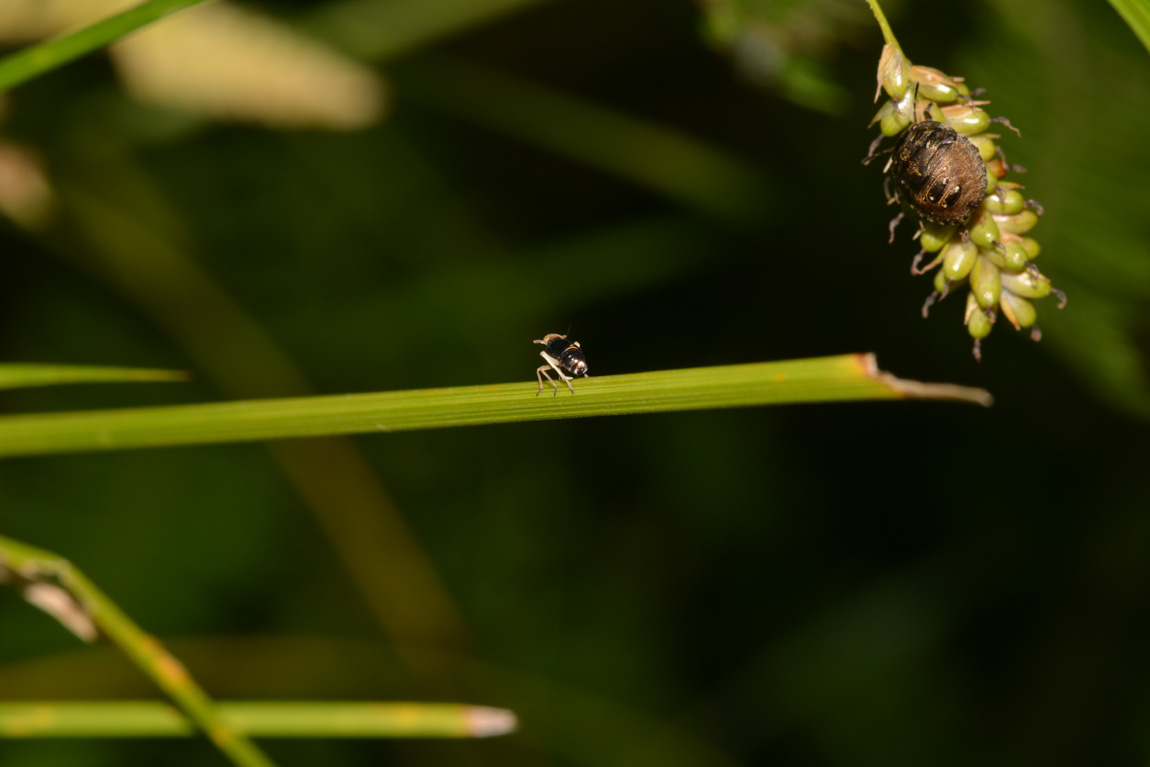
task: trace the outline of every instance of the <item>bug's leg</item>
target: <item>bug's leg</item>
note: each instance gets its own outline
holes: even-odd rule
[[[536,394],[537,397],[543,390],[543,377],[546,376],[548,382],[552,383],[553,387],[558,387],[548,373],[548,369],[549,365],[539,366],[537,370],[537,378],[539,382],[539,388]]]
[[[904,217],[904,212],[900,211],[897,216],[892,219],[889,225],[890,236],[889,243],[893,244],[895,237],[895,229]]]
[[[878,137],[872,142],[868,150],[866,157],[862,160],[862,164],[867,165],[880,154],[877,151],[880,144],[884,138],[884,135],[880,133]]]
[[[915,256],[910,270],[912,275],[918,276],[926,273],[932,268],[932,264],[920,269],[919,265],[926,256],[927,254],[925,250],[920,250],[920,252]]]
[[[540,355],[548,364],[539,368],[539,372],[546,376],[555,389],[554,394],[557,394],[557,384],[550,376],[547,371],[548,368],[555,371],[567,384],[574,394],[569,378],[565,375],[555,359],[545,352],[541,352]]]
[[[929,311],[932,305],[939,299],[940,295],[937,291],[933,291],[927,298],[922,308],[922,316],[926,319],[929,315]]]
[[[574,392],[570,377],[564,374],[562,370],[555,361],[548,357],[547,360],[548,364],[567,385],[573,395]],[[557,395],[558,387],[553,381],[554,389],[554,395]],[[550,376],[548,376],[548,377],[550,381]]]
[[[1012,125],[1008,119],[1004,117],[994,117],[996,118],[991,118],[990,122],[995,122],[1000,123],[1004,125],[1008,128],[1016,133],[1016,135],[1021,136],[1020,131]]]
[[[888,175],[884,177],[883,192],[888,205],[897,204],[899,200],[897,192],[892,189],[891,186],[892,178]]]

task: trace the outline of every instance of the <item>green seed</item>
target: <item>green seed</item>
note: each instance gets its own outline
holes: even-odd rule
[[[883,48],[880,58],[878,73],[879,86],[895,101],[900,101],[909,90],[909,72],[910,66],[909,62],[899,47],[888,43]]]
[[[972,224],[969,231],[969,239],[977,245],[990,249],[998,239],[1000,234],[999,227],[994,217],[982,209]]]
[[[880,129],[883,135],[890,137],[898,135],[912,123],[912,117],[910,112],[900,112],[893,101],[887,101],[877,117],[880,121]]]
[[[943,108],[942,112],[947,123],[960,134],[967,135],[980,133],[990,126],[990,117],[984,110],[970,105],[962,104]]]
[[[991,247],[989,248],[978,248],[979,255],[987,259],[997,267],[1000,269],[1005,268],[1006,261],[1003,257],[1003,253],[996,248]]]
[[[993,141],[989,136],[981,135],[973,135],[968,137],[978,150],[981,158],[985,163],[996,156],[996,146]]]
[[[1017,214],[1025,208],[1025,198],[1015,189],[1000,189],[986,196],[983,205],[992,213],[998,215],[1010,215]]]
[[[992,216],[997,225],[997,229],[1014,234],[1024,234],[1034,227],[1038,221],[1038,216],[1031,208],[1026,208],[1021,211],[1012,215]]]
[[[989,309],[998,303],[1002,290],[1002,279],[1000,270],[987,258],[980,256],[976,260],[970,275],[971,291],[980,306],[984,309]]]
[[[1033,326],[1038,316],[1034,305],[1026,299],[1004,290],[1001,297],[1000,305],[1002,313],[1013,326],[1017,329]]]
[[[944,296],[948,293],[950,286],[950,281],[945,270],[940,270],[935,273],[933,284],[935,291]]]
[[[942,271],[949,280],[954,281],[965,279],[971,272],[980,249],[971,242],[956,241],[948,244],[943,252],[943,266]]]
[[[960,94],[956,83],[952,81],[941,71],[933,68],[922,66],[915,66],[910,68],[910,79],[917,87],[919,97],[940,103],[949,103],[955,101]]]
[[[1041,252],[1041,246],[1036,240],[1030,237],[1022,237],[1020,241],[1030,259],[1036,258]]]
[[[1001,273],[1001,284],[1004,292],[1009,292],[1017,296],[1032,299],[1038,299],[1048,296],[1052,291],[1052,287],[1048,278],[1040,274],[1035,274],[1028,270],[1015,273]]]
[[[965,321],[969,335],[975,339],[980,339],[986,337],[991,332],[993,325],[988,314],[980,307],[972,294],[968,294]]]
[[[1026,268],[1029,258],[1025,249],[1021,243],[1017,241],[1002,242],[1003,249],[999,252],[1003,263],[998,266],[1010,271],[1019,271]]]
[[[942,107],[937,103],[928,101],[922,116],[922,120],[927,121],[934,121],[946,124],[946,117]]]
[[[939,251],[953,236],[959,227],[953,225],[949,226],[939,225],[927,222],[923,226],[920,243],[924,251],[929,253]]]

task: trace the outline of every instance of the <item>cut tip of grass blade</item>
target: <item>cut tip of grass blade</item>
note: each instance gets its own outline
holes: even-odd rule
[[[920,399],[962,401],[989,407],[993,404],[993,396],[986,389],[950,384],[927,383],[899,378],[878,368],[877,360],[874,354],[867,353],[858,355],[867,375],[907,399]]]
[[[518,719],[514,712],[510,710],[483,706],[468,706],[465,715],[468,726],[469,734],[474,737],[493,737],[508,734],[515,731],[518,727]]]

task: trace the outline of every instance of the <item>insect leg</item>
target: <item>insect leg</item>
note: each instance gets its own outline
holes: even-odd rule
[[[539,378],[540,388],[537,392],[537,396],[542,390],[542,376],[545,376],[549,382],[551,382],[555,390],[554,393],[557,394],[557,384],[551,377],[548,372],[548,368],[555,371],[567,384],[572,393],[574,393],[569,377],[564,374],[554,358],[542,351],[540,355],[547,363],[548,365],[540,366],[537,371],[537,378]]]
[[[557,385],[555,383],[547,372],[549,366],[545,365],[537,368],[537,378],[539,382],[539,388],[536,397],[543,391],[543,377],[546,376],[548,381],[552,383],[553,387]]]

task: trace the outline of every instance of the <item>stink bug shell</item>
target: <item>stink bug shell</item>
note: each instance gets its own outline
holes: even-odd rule
[[[963,224],[969,219],[987,192],[987,172],[978,150],[967,138],[945,124],[934,121],[923,121],[910,126],[902,135],[893,151],[890,172],[900,191],[900,197],[922,218],[933,223],[945,225]]]

